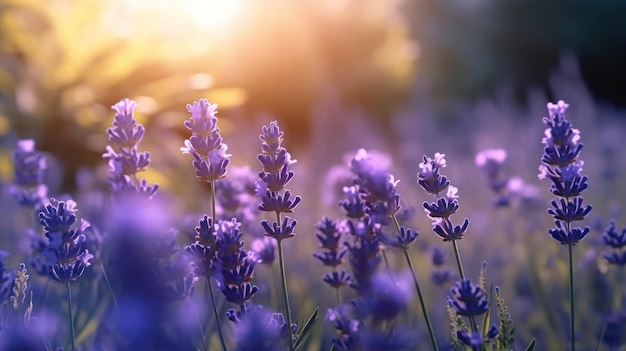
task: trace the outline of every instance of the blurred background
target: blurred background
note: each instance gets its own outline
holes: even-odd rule
[[[5,146],[14,146],[16,138],[36,138],[39,148],[55,156],[63,173],[58,181],[61,189],[69,192],[76,187],[75,174],[82,167],[94,168],[103,162],[100,157],[107,142],[104,130],[112,123],[111,105],[125,97],[137,100],[139,119],[148,129],[146,149],[166,146],[149,140],[170,140],[177,145],[187,134],[181,123],[188,117],[184,105],[205,96],[219,105],[222,127],[227,139],[235,132],[231,120],[256,120],[261,112],[278,119],[290,136],[292,147],[307,146],[312,137],[315,112],[329,99],[345,106],[354,106],[385,130],[396,112],[416,101],[416,94],[426,99],[434,122],[463,119],[466,104],[507,91],[512,103],[526,105],[529,89],[542,89],[549,98],[559,98],[558,93],[550,90],[550,75],[560,69],[563,56],[569,57],[594,100],[615,105],[625,105],[626,73],[622,66],[626,59],[626,3],[616,1],[458,0],[336,0],[304,1],[182,0],[178,1],[118,0],[0,0],[0,135]],[[7,152],[3,153],[3,175],[10,177]],[[155,165],[162,173],[168,162],[156,158]],[[155,172],[149,177],[165,178]]]

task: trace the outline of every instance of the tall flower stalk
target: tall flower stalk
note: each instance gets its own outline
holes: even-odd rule
[[[397,215],[401,208],[400,203],[401,197],[397,190],[398,180],[388,171],[390,160],[382,154],[370,153],[360,148],[350,162],[350,168],[355,177],[355,185],[343,190],[347,197],[340,203],[349,218],[360,218],[366,215],[371,224],[364,227],[373,231],[372,239],[378,247],[378,241],[387,246],[402,249],[405,259],[411,271],[413,281],[428,330],[430,339],[434,350],[439,350],[418,277],[409,253],[409,245],[415,241],[419,233],[400,225]],[[384,227],[391,225],[395,228],[395,235],[388,235],[384,233]],[[386,264],[387,271],[391,270],[384,251],[381,247],[380,251]],[[352,254],[358,252],[351,249]],[[358,239],[363,236],[357,235]]]
[[[469,225],[469,221],[466,217],[461,225],[454,225],[450,218],[454,214],[459,210],[458,194],[458,189],[450,184],[448,178],[440,173],[441,169],[446,167],[447,163],[445,158],[445,154],[436,153],[432,159],[426,156],[423,157],[423,162],[419,164],[418,183],[425,191],[435,196],[436,202],[430,202],[426,201],[422,204],[429,218],[433,220],[433,230],[444,242],[451,241],[459,274],[462,281],[466,280],[457,241],[462,239]],[[468,315],[473,332],[477,332],[477,326],[474,315]]]
[[[285,316],[288,328],[288,344],[290,351],[294,351],[294,343],[286,277],[282,240],[295,236],[294,229],[298,222],[288,216],[282,217],[283,213],[291,213],[301,200],[300,196],[292,197],[292,193],[284,188],[294,176],[294,172],[290,170],[290,166],[296,162],[282,145],[284,133],[280,130],[277,122],[273,121],[267,126],[263,126],[260,138],[262,142],[262,151],[256,156],[262,167],[257,184],[257,192],[261,199],[259,210],[276,214],[276,220],[272,223],[266,220],[261,223],[266,235],[277,240],[278,257]]]
[[[587,187],[587,177],[581,174],[584,162],[579,158],[583,145],[580,141],[580,132],[572,127],[571,123],[565,118],[565,113],[569,105],[562,100],[555,104],[551,103],[547,104],[549,116],[543,118],[544,124],[548,127],[545,131],[545,136],[542,140],[544,149],[539,168],[539,178],[551,180],[550,192],[558,198],[550,202],[552,206],[547,212],[554,217],[555,228],[548,231],[551,236],[560,243],[568,247],[570,311],[570,326],[571,350],[575,351],[575,317],[574,298],[573,247],[589,233],[590,227],[581,228],[572,226],[574,222],[583,220],[592,209],[591,205],[583,205],[583,198],[581,194]]]
[[[109,181],[115,194],[126,193],[133,193],[142,194],[148,197],[153,197],[158,190],[158,185],[149,185],[145,179],[140,180],[137,174],[146,169],[150,164],[150,152],[139,151],[138,146],[145,133],[145,129],[134,117],[134,111],[137,105],[135,101],[125,98],[111,107],[116,111],[114,118],[113,126],[107,130],[107,132],[110,144],[106,148],[107,152],[102,156],[109,159]]]
[[[226,153],[228,145],[224,144],[217,124],[218,120],[216,116],[217,110],[217,104],[210,104],[207,99],[203,99],[187,105],[187,109],[191,114],[191,118],[184,122],[185,127],[192,132],[192,136],[184,141],[184,145],[180,150],[185,154],[191,154],[194,158],[192,163],[198,180],[210,183],[211,191],[211,218],[205,217],[197,230],[198,234],[195,244],[191,246],[192,250],[198,257],[202,256],[205,263],[209,263],[209,268],[202,274],[207,278],[207,282],[222,349],[226,351],[227,349],[222,328],[218,314],[212,286],[209,278],[215,273],[214,261],[216,253],[214,227],[216,223],[216,201],[215,182],[225,177],[227,167],[230,161],[230,155]]]
[[[49,271],[49,275],[52,280],[65,284],[68,298],[68,321],[71,331],[71,341],[72,351],[76,349],[75,344],[76,336],[72,312],[72,300],[70,283],[74,282],[84,273],[85,269],[91,265],[90,261],[93,257],[85,247],[85,237],[84,232],[90,224],[81,219],[78,226],[74,227],[77,219],[76,214],[76,203],[70,200],[66,202],[52,199],[39,214],[39,220],[45,231],[45,235],[50,241],[44,253]]]

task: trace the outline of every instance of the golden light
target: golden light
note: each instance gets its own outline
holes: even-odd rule
[[[109,15],[110,25],[117,27],[118,33],[122,36],[131,36],[140,33],[149,33],[161,39],[202,38],[209,39],[226,34],[231,31],[245,11],[245,1],[239,0],[182,0],[178,1],[160,0],[135,0],[129,1],[119,0],[111,5]]]

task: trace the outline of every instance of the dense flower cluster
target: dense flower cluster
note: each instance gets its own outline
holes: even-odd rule
[[[46,201],[48,189],[44,182],[46,167],[46,157],[35,149],[35,141],[31,139],[18,140],[17,148],[13,153],[14,177],[14,184],[11,190],[12,195],[16,198],[19,204],[23,206],[32,208]]]
[[[338,223],[328,217],[324,217],[317,223],[316,228],[317,232],[316,237],[319,243],[319,251],[314,253],[314,257],[321,261],[326,266],[333,267],[333,271],[325,274],[322,279],[325,283],[334,288],[338,288],[342,286],[349,285],[351,280],[351,276],[347,271],[343,270],[337,271],[337,267],[345,262],[345,256],[348,251],[343,241],[343,233],[340,229]]]
[[[135,101],[125,98],[111,107],[116,111],[114,118],[113,127],[107,129],[107,132],[110,144],[106,148],[107,152],[102,156],[109,159],[109,180],[115,194],[116,193],[135,193],[142,194],[148,197],[154,196],[158,190],[158,185],[149,185],[145,179],[140,180],[136,174],[145,170],[150,164],[150,152],[141,152],[137,149],[145,133],[145,129],[134,117],[134,111],[137,105]]]
[[[91,265],[90,261],[93,257],[85,247],[85,238],[84,231],[90,226],[85,220],[81,219],[78,226],[74,226],[77,220],[75,213],[77,211],[75,202],[71,200],[65,201],[57,201],[52,198],[43,211],[39,213],[39,221],[44,228],[46,237],[50,240],[43,253],[46,258],[46,262],[49,269],[49,274],[52,279],[56,281],[65,283],[75,281],[84,273],[85,269]]]
[[[603,233],[603,243],[612,250],[609,252],[604,252],[602,255],[607,261],[609,264],[616,265],[622,267],[626,264],[626,227],[620,231],[616,229],[616,224],[613,220]]]
[[[191,118],[184,122],[185,127],[192,132],[192,136],[184,141],[184,145],[180,150],[185,154],[190,154],[195,158],[192,163],[195,168],[196,178],[200,180],[210,182],[221,179],[225,176],[227,167],[230,161],[230,154],[226,153],[227,149],[227,145],[223,143],[219,128],[217,126],[218,119],[215,115],[217,112],[217,105],[209,103],[207,99],[203,99],[187,106],[187,110],[191,113]]]
[[[432,202],[424,201],[423,206],[427,214],[433,221],[433,231],[445,241],[461,240],[467,229],[470,222],[466,218],[461,225],[455,225],[450,221],[450,216],[457,212],[459,206],[457,193],[458,189],[450,185],[448,178],[441,174],[441,169],[446,167],[447,163],[445,159],[445,154],[436,153],[432,159],[426,156],[423,157],[423,161],[419,165],[420,170],[418,173],[418,184],[425,190],[436,197],[436,202]],[[445,192],[445,195],[441,195]]]
[[[262,142],[262,151],[258,154],[257,158],[262,167],[262,171],[258,174],[260,179],[257,183],[257,194],[261,199],[261,204],[258,206],[259,210],[266,212],[274,212],[279,218],[281,213],[292,213],[301,200],[300,196],[293,197],[290,190],[284,189],[293,177],[295,173],[289,167],[297,161],[292,159],[290,153],[282,146],[284,133],[280,129],[277,122],[275,121],[263,127],[260,139]],[[263,221],[262,225],[265,230],[267,235],[277,240],[281,240],[295,236],[294,231],[297,221],[285,215],[281,223],[274,221],[270,224],[270,221]]]
[[[570,244],[575,245],[589,233],[590,227],[572,227],[573,222],[583,220],[592,209],[591,205],[584,206],[581,194],[587,187],[587,177],[581,174],[584,162],[579,158],[583,145],[580,141],[580,132],[572,127],[571,123],[565,118],[565,113],[569,105],[561,100],[557,104],[547,103],[549,116],[542,119],[548,128],[545,131],[545,137],[541,140],[545,147],[542,156],[539,177],[541,179],[548,178],[551,182],[550,192],[561,199],[551,201],[552,208],[547,211],[555,218],[556,228],[549,230],[550,235],[556,240],[565,245]]]

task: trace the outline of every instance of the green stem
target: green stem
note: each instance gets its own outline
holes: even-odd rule
[[[457,240],[451,240],[453,245],[454,252],[461,280],[465,280],[465,276],[460,256],[460,254],[457,243]],[[475,332],[478,330],[476,322],[474,316],[469,316],[471,327],[473,332]],[[488,292],[483,292],[486,293]]]
[[[434,350],[439,351],[436,341],[433,329],[426,306],[420,285],[410,256],[407,249],[404,249],[404,255],[407,262],[410,268],[412,275],[415,287],[418,294],[419,299],[421,307],[426,323],[429,334]]]
[[[71,291],[70,284],[69,280],[66,284],[68,299],[68,318],[71,329],[71,347],[72,351],[76,351],[75,342],[76,336],[72,315],[72,304]]]
[[[570,305],[570,311],[571,315],[570,320],[571,345],[571,350],[574,351],[575,349],[575,322],[574,299],[574,293],[573,270],[573,260],[572,243],[569,243],[568,247],[569,255],[569,283]]]
[[[427,326],[427,327],[432,344],[433,350],[438,351],[438,347],[431,322],[429,316],[426,306],[421,288],[418,279],[416,272],[407,248],[404,248],[403,250],[405,258],[409,267],[411,271],[415,287],[417,292],[421,307]],[[396,229],[399,233],[401,229],[399,222],[395,214],[391,216],[394,222]]]
[[[282,244],[282,240],[278,240],[278,255],[279,260],[280,276],[282,284],[282,292],[283,296],[284,308],[286,316],[288,335],[288,345],[290,351],[294,351],[293,338],[291,326],[292,325],[289,304],[287,287],[285,271]],[[277,216],[280,218],[280,215]]]
[[[225,341],[223,332],[218,313],[217,307],[213,290],[212,286],[209,279],[207,279],[207,284],[210,294],[212,304],[214,313],[215,320],[218,328],[218,332],[223,351],[227,351],[227,349]]]
[[[465,280],[465,275],[463,269],[459,251],[458,247],[457,242],[456,240],[451,240],[453,245],[454,252],[456,260],[459,273],[460,274],[461,280]]]
[[[211,182],[210,180],[211,192],[211,203],[212,219],[214,224],[217,223],[216,214],[216,195],[215,182],[213,179]]]
[[[206,339],[205,334],[203,329],[203,325],[199,315],[198,310],[194,308],[194,310],[197,320],[200,330],[202,339],[203,341],[201,350],[205,350],[206,343]]]
[[[111,284],[104,266],[105,265],[101,263],[100,266],[105,282],[113,301],[114,307],[115,310],[117,307],[117,302],[116,297],[113,291]]]

